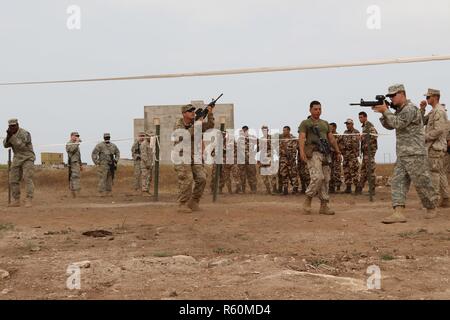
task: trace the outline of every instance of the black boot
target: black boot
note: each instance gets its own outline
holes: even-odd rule
[[[332,187],[330,184],[329,189],[329,194],[334,194],[335,193],[335,189],[333,185]]]
[[[339,184],[336,188],[336,193],[338,193],[342,190],[340,190],[340,186]]]
[[[352,192],[351,184],[348,184],[346,187],[345,193],[347,194],[351,194]]]
[[[283,195],[288,195],[288,188],[287,187],[283,187]]]
[[[355,194],[357,195],[361,195],[362,193],[362,187],[358,186],[357,186],[355,190]]]
[[[293,190],[293,194],[298,194],[298,187],[294,187]]]

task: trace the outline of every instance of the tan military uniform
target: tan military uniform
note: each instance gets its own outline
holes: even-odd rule
[[[258,140],[258,151],[265,154],[261,156],[270,159],[269,163],[260,163],[259,169],[259,173],[266,188],[267,194],[272,194],[272,192],[276,192],[277,178],[277,171],[269,174],[262,174],[262,168],[265,168],[264,172],[265,171],[274,166],[273,160],[274,154],[272,147],[272,143],[271,139],[275,139],[271,135],[267,135],[266,139],[264,137]]]
[[[74,143],[70,140],[66,145],[66,151],[68,155],[68,164],[70,167],[70,173],[71,171],[69,187],[71,191],[75,192],[79,192],[81,189],[80,178],[81,180],[81,164],[82,166],[81,156],[78,143]]]
[[[139,141],[139,139],[133,143],[131,150],[132,156],[134,163],[134,188],[136,191],[141,190],[141,186],[142,186],[141,182],[142,178],[141,161],[141,148],[142,142]]]
[[[331,157],[320,153],[317,145],[319,138],[312,132],[312,126],[318,126],[320,134],[322,139],[326,139],[328,140],[329,126],[328,122],[320,119],[317,122],[311,119],[307,119],[300,124],[299,133],[305,133],[306,137],[305,146],[305,151],[307,158],[307,164],[310,176],[310,183],[306,191],[306,195],[310,198],[317,196],[324,203],[329,201],[329,185],[331,170],[330,166],[331,162]]]
[[[26,195],[27,199],[32,199],[34,194],[34,188],[33,179],[35,155],[32,144],[31,136],[29,132],[21,128],[19,128],[17,132],[9,138],[4,138],[3,144],[5,148],[12,148],[14,156],[11,166],[10,177],[9,176],[12,196],[15,201],[19,201],[21,193],[20,190],[20,180],[24,179],[26,187]]]
[[[152,181],[152,177],[154,162],[155,138],[156,137],[152,137],[150,141],[146,139],[141,145],[141,161],[140,165],[141,171],[141,187],[142,192],[150,192],[150,185]]]
[[[425,138],[430,166],[431,176],[435,190],[440,194],[441,200],[446,199],[448,200],[449,196],[447,176],[444,167],[444,159],[447,153],[448,118],[445,110],[442,105],[438,104],[425,116],[424,111],[421,110],[423,121],[426,126],[425,131]]]
[[[256,137],[250,136],[240,136],[238,142],[238,154],[241,153],[241,156],[238,155],[238,160],[244,156],[245,162],[243,163],[238,163],[240,182],[240,186],[241,190],[245,193],[246,186],[248,181],[252,193],[256,193],[257,189],[257,176],[256,159],[250,159],[250,155],[256,146],[257,142]]]
[[[183,118],[181,118],[175,123],[174,130],[181,129],[188,130],[191,136],[191,163],[174,164],[174,168],[177,175],[179,192],[178,199],[180,206],[192,203],[198,204],[203,194],[206,183],[207,176],[204,164],[198,164],[194,163],[194,125],[189,124],[185,125]],[[210,112],[207,118],[207,122],[203,122],[201,126],[202,132],[214,127],[214,117]],[[175,145],[182,141],[181,138]],[[199,151],[203,150],[200,146]]]

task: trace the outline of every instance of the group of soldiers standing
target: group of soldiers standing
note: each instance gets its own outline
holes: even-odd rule
[[[342,181],[342,172],[341,167],[342,165],[344,176],[344,181],[346,188],[344,193],[352,193],[352,184],[355,189],[355,194],[361,194],[366,182],[370,180],[372,187],[375,182],[375,170],[376,168],[375,157],[378,146],[377,143],[377,132],[373,124],[369,120],[366,112],[359,112],[359,119],[362,126],[362,133],[354,128],[354,121],[348,118],[345,123],[346,129],[343,134],[338,134],[336,130],[338,126],[334,123],[330,123],[330,129],[332,133],[336,138],[340,150],[342,154],[342,163],[337,158],[337,154],[332,147],[331,159],[332,157],[331,176],[329,191],[331,193],[339,192]],[[360,166],[359,158],[362,158]],[[373,194],[373,187],[371,191]]]
[[[248,126],[243,126],[237,142],[230,141],[234,146],[235,164],[226,164],[226,157],[225,153],[219,181],[219,193],[223,192],[222,188],[226,185],[229,193],[245,193],[247,182],[252,193],[256,193],[258,171],[268,194],[275,194],[288,195],[291,186],[292,194],[305,193],[310,182],[309,172],[306,163],[300,159],[298,138],[292,134],[290,126],[284,126],[281,134],[270,135],[268,126],[264,125],[261,128],[263,136],[258,139],[248,134]],[[354,126],[353,120],[349,119],[345,122],[347,129],[343,135],[336,133],[336,123],[330,123],[330,131],[335,137],[342,154],[343,161],[338,161],[335,150],[331,147],[331,178],[329,188],[330,193],[339,192],[342,182],[342,167],[344,172],[344,179],[346,187],[345,193],[352,193],[352,183],[355,188],[355,194],[361,194],[369,175],[368,162],[370,161],[370,172],[373,184],[375,180],[375,156],[377,149],[377,132],[372,123],[367,120],[367,115],[364,111],[358,115],[363,129],[361,134]],[[249,159],[250,149],[259,151],[262,144],[267,145],[267,153],[269,157],[274,157],[275,153],[271,148],[270,140],[278,138],[278,170],[270,173],[261,172],[262,168],[270,168],[270,164],[264,164],[259,161],[253,164]],[[237,146],[241,139],[245,145],[245,163],[240,164],[236,161],[237,155]],[[210,185],[211,193],[214,189],[216,165],[213,165]],[[224,148],[225,150],[230,142],[225,142]],[[358,160],[359,156],[362,160],[361,166]]]
[[[291,134],[290,127],[285,126],[282,133],[277,136],[269,134],[269,127],[262,126],[263,137],[259,138],[250,135],[248,126],[244,126],[236,140],[230,139],[224,131],[224,160],[219,175],[219,194],[226,185],[229,193],[245,193],[248,183],[251,193],[257,193],[257,175],[259,171],[268,194],[288,194],[289,184],[293,192],[306,194],[303,212],[310,215],[312,199],[318,197],[321,203],[319,214],[333,215],[334,211],[329,207],[329,193],[339,192],[342,182],[341,167],[344,172],[345,193],[351,193],[353,184],[356,195],[361,193],[367,181],[375,182],[375,156],[377,149],[377,131],[364,112],[359,112],[359,120],[362,126],[362,133],[355,129],[353,119],[345,121],[346,129],[343,134],[336,133],[337,125],[321,119],[322,107],[320,101],[311,101],[310,106],[310,116],[299,124],[298,138]],[[425,218],[436,217],[436,207],[450,207],[447,176],[450,166],[450,129],[446,110],[440,103],[440,90],[429,89],[425,95],[427,99],[420,103],[420,109],[407,99],[404,85],[398,84],[390,87],[387,95],[395,112],[391,112],[387,104],[372,107],[373,111],[383,114],[379,121],[387,129],[396,131],[397,147],[397,160],[391,181],[393,214],[382,221],[386,223],[407,222],[404,213],[407,192],[412,182],[415,186],[422,204],[427,210]],[[25,207],[31,207],[34,192],[33,177],[35,156],[30,133],[19,127],[18,119],[9,119],[7,135],[3,142],[5,148],[11,148],[14,153],[9,179],[13,200],[10,206],[20,207],[20,181],[24,179],[26,187]],[[199,203],[206,185],[207,174],[203,162],[197,163],[193,160],[195,148],[191,147],[190,163],[176,163],[174,167],[178,180],[179,193],[178,200],[180,212],[200,211]],[[134,162],[134,190],[149,195],[154,161],[155,140],[151,132],[141,132],[131,149]],[[97,144],[91,154],[92,160],[97,167],[98,179],[98,190],[101,196],[111,196],[113,180],[120,154],[109,133],[105,133],[102,142]],[[77,197],[81,189],[80,181],[82,164],[79,146],[81,142],[79,132],[72,132],[67,146],[70,187],[73,197]],[[181,108],[182,118],[177,121],[174,128],[187,130],[191,137],[191,145],[194,146],[194,123],[201,124],[201,132],[214,128],[213,107],[207,106],[207,114],[196,120],[194,105],[189,104]],[[231,164],[227,159],[226,150],[234,149],[234,160]],[[217,165],[213,165],[211,190],[214,186]],[[255,151],[265,155],[266,159],[254,160]],[[279,150],[273,150],[271,141],[278,140]],[[273,166],[276,151],[278,155],[279,166]],[[426,106],[431,104],[432,110],[426,115]]]

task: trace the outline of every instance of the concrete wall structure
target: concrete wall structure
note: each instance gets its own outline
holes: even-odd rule
[[[144,106],[144,128],[146,131],[150,130],[155,132],[154,118],[159,118],[161,127],[161,163],[166,164],[171,164],[171,152],[173,144],[171,141],[171,136],[175,124],[178,119],[182,118],[181,109],[182,105],[155,105],[153,106]],[[226,120],[225,125],[225,129],[234,129],[234,105],[229,103],[222,104],[218,103],[214,108],[215,128],[220,129],[220,117],[224,116]],[[190,102],[198,108],[204,108],[205,106],[204,102],[199,100]],[[134,133],[139,132],[140,129],[137,129],[140,125],[139,119],[135,119],[135,124]]]

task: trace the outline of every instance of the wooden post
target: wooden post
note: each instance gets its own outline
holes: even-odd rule
[[[155,151],[155,163],[154,184],[154,201],[158,201],[159,199],[159,176],[160,156],[160,142],[159,144],[160,138],[160,119],[158,118],[154,118],[153,120],[155,127],[156,132]]]

